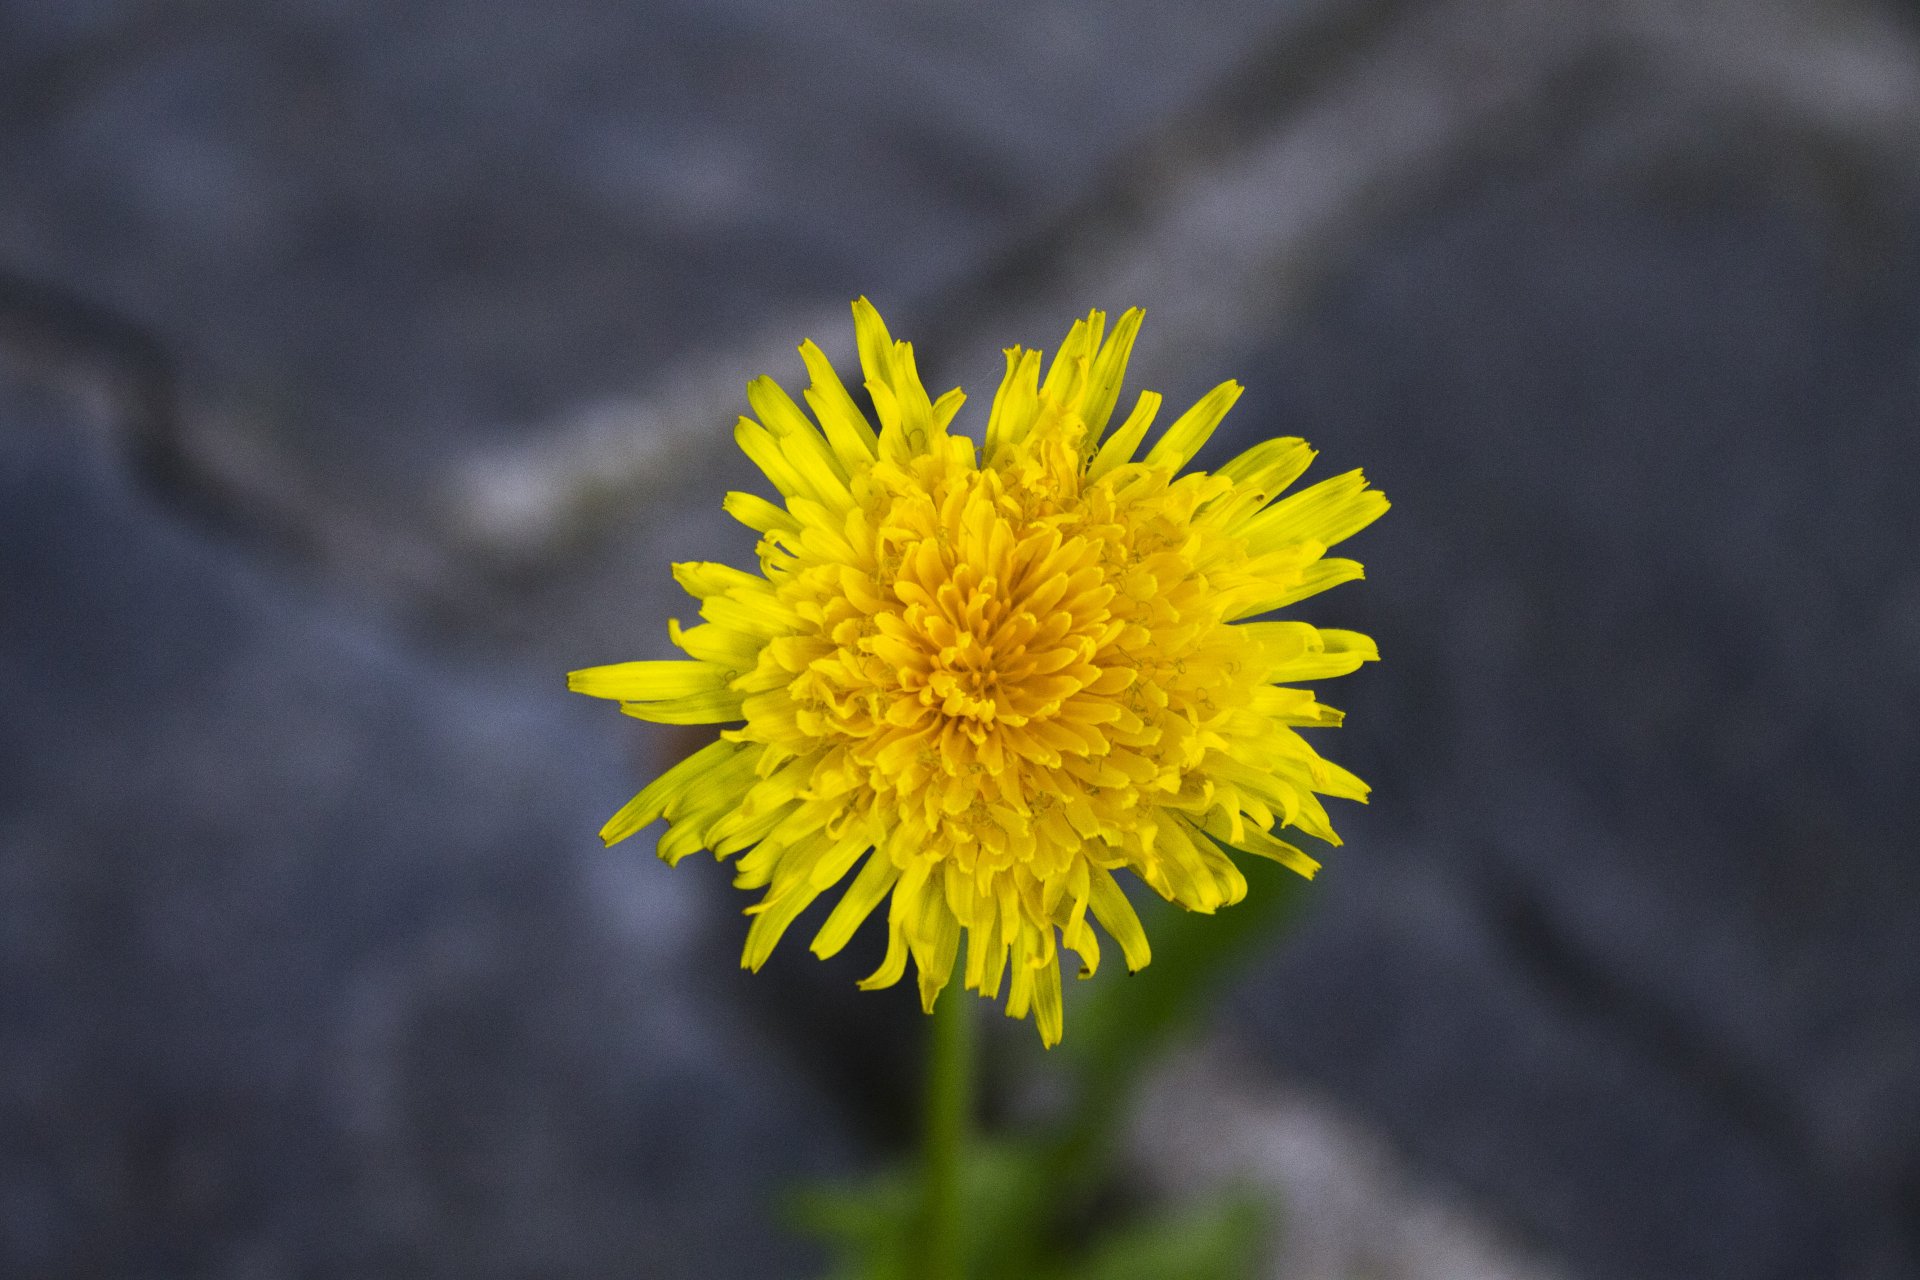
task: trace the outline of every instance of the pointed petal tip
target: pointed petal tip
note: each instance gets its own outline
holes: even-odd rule
[[[604,848],[610,848],[626,840],[636,833],[641,827],[628,826],[623,829],[615,824],[619,822],[617,818],[608,822],[598,833]]]

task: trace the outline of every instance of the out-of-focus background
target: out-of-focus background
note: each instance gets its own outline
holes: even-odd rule
[[[753,479],[729,442],[748,376],[798,381],[800,337],[850,357],[849,298],[873,296],[939,387],[964,382],[982,412],[1007,343],[1051,346],[1088,307],[1148,309],[1134,380],[1183,402],[1230,375],[1249,387],[1206,462],[1272,434],[1307,435],[1331,473],[1363,464],[1397,507],[1356,544],[1371,579],[1317,601],[1313,617],[1375,633],[1387,659],[1327,692],[1351,717],[1325,748],[1377,787],[1311,891],[1308,910],[1155,1072],[1128,1130],[1128,1177],[1148,1196],[1251,1187],[1280,1214],[1273,1277],[1866,1280],[1920,1275],[1920,444],[1920,7],[1867,0],[1290,0],[1284,3],[472,3],[449,0],[8,0],[0,9],[0,1273],[10,1277],[803,1277],[820,1258],[779,1221],[783,1186],[871,1169],[910,1143],[920,1021],[910,993],[854,994],[875,940],[824,966],[792,944],[757,978],[737,971],[741,898],[704,859],[668,872],[641,841],[603,852],[598,823],[687,741],[563,693],[566,668],[666,653],[670,559],[747,555],[718,498]],[[1045,1111],[1022,1073],[1039,1052],[1024,1024],[996,1040],[997,1088]]]

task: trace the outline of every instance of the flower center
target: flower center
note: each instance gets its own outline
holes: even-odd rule
[[[909,602],[904,615],[905,624],[916,636],[925,659],[924,666],[902,672],[902,691],[914,693],[923,706],[937,709],[944,717],[988,725],[1010,708],[996,659],[996,641],[1004,640],[1001,625],[1007,611],[995,577],[980,580],[971,566],[961,565],[950,580],[933,590],[933,608]]]
[[[750,734],[807,761],[814,794],[856,814],[883,813],[913,857],[944,861],[985,886],[1009,867],[1052,876],[1090,847],[1110,858],[1146,845],[1157,806],[1184,793],[1185,780],[1221,733],[1220,677],[1236,646],[1194,564],[1187,529],[1195,498],[1172,495],[1157,472],[1130,478],[1127,492],[1078,480],[1079,453],[1068,450],[1058,466],[1016,476],[929,461],[912,477],[877,467],[841,540],[807,548],[781,586],[782,597],[808,630],[770,645],[767,657],[789,676],[781,696],[747,704]]]
[[[992,647],[983,645],[972,633],[962,633],[955,644],[940,648],[935,655],[926,693],[939,701],[942,712],[949,717],[991,724],[1000,706],[1000,678],[992,663]]]
[[[1018,726],[1051,716],[1084,683],[1073,675],[1056,676],[1088,648],[1071,618],[1044,614],[1045,602],[1034,598],[1031,581],[1002,584],[1000,577],[963,563],[929,593],[921,583],[898,593],[906,600],[900,623],[915,637],[919,660],[899,672],[900,691],[962,730],[976,746],[997,726]]]

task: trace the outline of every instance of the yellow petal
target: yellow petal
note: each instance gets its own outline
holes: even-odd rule
[[[603,826],[599,836],[609,847],[663,816],[673,800],[701,782],[710,780],[717,767],[736,760],[744,753],[755,751],[725,742],[711,743],[659,776],[625,805]]]
[[[1080,415],[1088,427],[1087,442],[1090,446],[1101,438],[1117,403],[1129,358],[1144,315],[1140,309],[1132,308],[1124,312],[1093,363]]]
[[[876,851],[868,859],[813,940],[811,950],[823,960],[839,953],[899,879],[899,870],[884,853]]]
[[[1290,843],[1280,840],[1269,833],[1256,827],[1249,827],[1243,833],[1242,840],[1235,843],[1237,847],[1279,863],[1308,879],[1312,879],[1320,867],[1320,863]]]
[[[771,892],[751,910],[753,915],[742,957],[742,967],[756,972],[763,966],[780,939],[793,921],[818,895],[819,891],[801,879],[777,892]]]
[[[622,700],[651,700],[676,698],[723,688],[735,673],[707,662],[670,660],[666,661],[637,661],[587,668],[567,673],[568,689],[588,696]]]
[[[1039,352],[1013,347],[1006,350],[1007,369],[991,407],[984,439],[984,454],[990,463],[1000,457],[1004,449],[1024,439],[1037,411],[1041,357]]]
[[[1044,1047],[1050,1048],[1059,1043],[1063,1036],[1064,1022],[1061,975],[1057,958],[1050,958],[1033,975],[1033,1011],[1036,1025]]]
[[[1385,513],[1391,505],[1380,491],[1367,489],[1363,471],[1355,470],[1318,483],[1279,502],[1246,523],[1243,530],[1253,551],[1311,540],[1330,547],[1361,530]]]
[[[857,406],[820,348],[810,340],[801,344],[800,351],[813,382],[803,395],[819,421],[834,452],[850,470],[870,462],[877,452],[877,437],[871,425]]]
[[[1097,479],[1130,460],[1144,437],[1162,401],[1158,393],[1142,391],[1134,409],[1121,428],[1102,444],[1088,470],[1088,480]]]
[[[1128,972],[1137,972],[1147,966],[1151,959],[1151,950],[1136,913],[1110,872],[1103,868],[1094,868],[1091,874],[1091,908],[1096,919],[1121,948]]]
[[[859,358],[866,382],[882,384],[892,391],[895,382],[894,359],[895,344],[881,316],[865,296],[860,296],[852,304]]]
[[[1147,466],[1164,466],[1176,468],[1185,465],[1201,448],[1244,390],[1238,382],[1229,381],[1216,386],[1168,428],[1144,460]]]

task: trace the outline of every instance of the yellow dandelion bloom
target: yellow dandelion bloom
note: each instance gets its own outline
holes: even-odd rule
[[[1242,392],[1234,381],[1216,387],[1139,452],[1161,400],[1148,391],[1109,433],[1141,311],[1128,310],[1108,334],[1100,311],[1075,324],[1043,377],[1041,352],[1013,348],[980,443],[950,430],[963,394],[927,395],[913,357],[864,298],[854,304],[859,356],[878,431],[814,343],[803,344],[809,413],[767,377],[753,382],[734,438],[784,500],[732,492],[724,507],[759,535],[757,573],[709,562],[675,564],[674,577],[700,604],[701,624],[668,632],[690,660],[630,662],[572,672],[568,685],[647,721],[737,724],[646,787],[602,829],[609,845],[664,816],[659,855],[670,864],[698,849],[738,856],[736,886],[766,891],[754,905],[742,964],[758,970],[789,925],[816,899],[852,877],[811,943],[822,959],[837,953],[884,900],[889,945],[865,989],[897,983],[911,956],[929,1012],[966,945],[964,985],[1035,1021],[1048,1046],[1063,1033],[1059,945],[1076,952],[1085,978],[1101,961],[1096,921],[1135,971],[1149,962],[1148,940],[1114,873],[1125,869],[1181,907],[1208,913],[1242,899],[1247,884],[1228,851],[1266,856],[1310,877],[1319,864],[1274,832],[1284,825],[1337,845],[1320,795],[1364,800],[1367,785],[1317,754],[1298,731],[1339,724],[1342,715],[1292,683],[1347,674],[1378,654],[1366,635],[1263,617],[1363,573],[1359,563],[1325,554],[1388,509],[1356,470],[1280,499],[1314,455],[1301,439],[1267,440],[1212,472],[1180,473]]]

